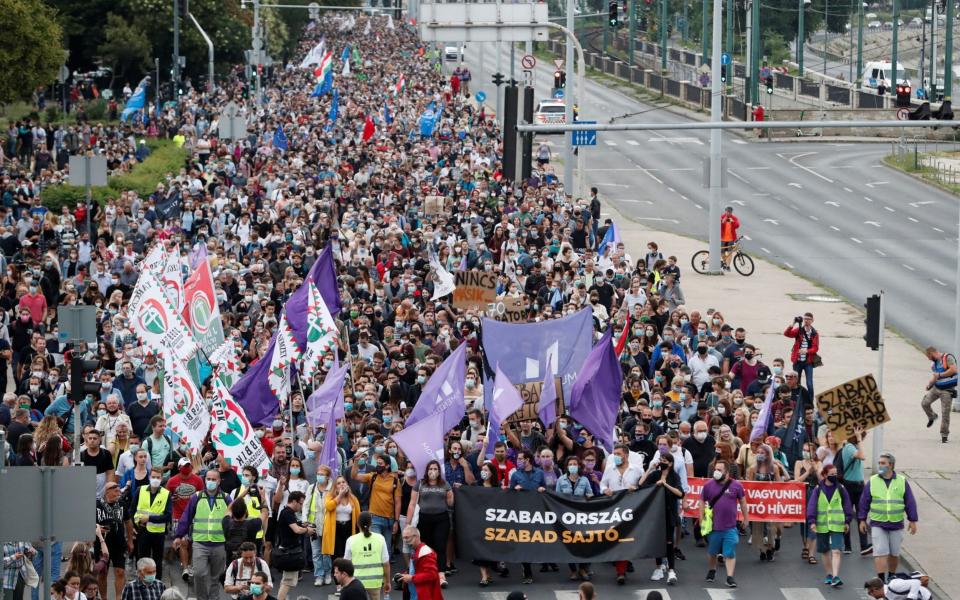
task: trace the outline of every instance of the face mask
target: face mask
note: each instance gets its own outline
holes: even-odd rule
[[[416,473],[414,469],[407,469],[405,472],[405,476],[409,478],[412,478],[416,476]]]
[[[474,388],[476,384],[476,380],[472,378],[469,378],[465,380],[465,384],[467,388]]]
[[[143,401],[147,399],[148,396],[147,393],[137,393],[137,397],[139,401]]]
[[[40,386],[37,384],[31,384],[30,387],[30,391],[33,393],[37,393],[39,390]]]
[[[249,476],[245,475],[241,475],[240,477],[241,485],[244,487],[250,487],[250,480]]]
[[[263,586],[259,584],[250,584],[250,591],[252,595],[257,596],[261,595],[263,591]]]
[[[718,415],[722,416],[726,414],[726,407],[720,404],[717,408]]]
[[[663,455],[667,454],[671,451],[670,450],[668,446],[664,444],[661,444],[658,448],[660,454]]]
[[[699,346],[697,349],[698,353],[702,355],[705,355],[707,352],[708,348],[705,346]]]
[[[218,484],[217,482],[209,480],[207,480],[205,486],[206,484],[206,490],[209,492],[213,492],[217,490]]]
[[[129,447],[129,451],[133,454],[135,454],[139,449],[141,447],[137,444],[130,444]]]
[[[426,379],[427,378],[423,375],[418,375],[417,378],[417,383],[421,385],[422,385],[425,383]]]
[[[489,480],[491,475],[489,471],[485,470],[482,470],[480,474],[483,481],[485,481]]]
[[[724,477],[724,472],[718,469],[715,469],[713,473],[713,478],[718,481],[722,480]]]
[[[365,400],[364,402],[364,406],[366,409],[370,409],[374,408],[374,401],[370,400]]]
[[[830,484],[834,485],[836,484],[838,480],[838,476],[836,474],[832,474],[827,476],[827,479]]]
[[[112,382],[106,381],[101,383],[101,388],[105,390],[108,390],[112,388]]]
[[[772,370],[775,375],[781,375],[783,369],[781,368],[783,367],[775,366],[774,366]]]
[[[154,583],[156,579],[156,575],[155,574],[151,574],[149,575],[144,575],[143,578],[144,583],[150,584]]]
[[[694,438],[699,442],[704,442],[707,436],[707,432],[703,431],[699,432],[694,433]]]
[[[353,410],[353,403],[351,402],[345,402],[344,405],[344,409],[347,413],[348,412]]]
[[[614,465],[618,467],[622,465],[623,461],[622,457],[619,455],[615,454],[614,456],[613,454],[613,459]]]
[[[810,460],[812,455],[811,454],[809,451],[803,451],[802,454],[802,458],[805,460]]]
[[[888,466],[884,466],[880,465],[882,466],[878,466],[878,473],[882,475],[884,475],[890,472],[890,467]]]
[[[750,352],[745,352],[744,354],[744,358],[748,360],[750,360],[754,357],[754,353]]]
[[[432,480],[435,480],[439,478],[439,473],[436,469],[432,469],[428,471],[428,478]]]
[[[107,411],[103,409],[99,409],[96,414],[100,417],[105,416],[107,413]]]
[[[548,468],[552,466],[552,458],[542,458],[540,461],[540,465],[545,468]]]
[[[576,465],[569,465],[568,468],[568,473],[572,475],[577,475],[580,468]]]
[[[298,476],[300,475],[301,469],[297,467],[291,467],[290,470],[291,475],[295,475]]]
[[[265,431],[263,430],[256,430],[255,433],[255,437],[259,439],[261,439],[264,437],[265,433]]]
[[[382,455],[385,451],[385,447],[383,446],[376,446],[374,449],[375,454]]]
[[[666,342],[673,342],[675,336],[671,335],[668,334],[663,336],[663,340]]]
[[[760,462],[764,462],[767,460],[767,456],[764,454],[758,454],[757,457],[757,461]]]

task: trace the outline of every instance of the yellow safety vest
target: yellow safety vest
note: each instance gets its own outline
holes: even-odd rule
[[[320,484],[316,483],[312,488],[312,492],[308,502],[308,508],[307,521],[311,523],[316,523],[315,518],[318,512],[322,512],[324,508],[322,504],[326,490],[320,488]],[[330,483],[329,482],[323,486],[325,487]],[[322,529],[323,522],[320,523]]]
[[[262,517],[261,512],[261,506],[260,499],[252,497],[248,494],[244,496],[244,501],[247,508],[247,518],[252,519],[256,519],[260,521]],[[255,537],[257,539],[263,539],[264,535],[264,530],[262,525]],[[238,493],[242,493],[245,488],[241,487]]]
[[[354,567],[354,577],[360,580],[365,589],[377,589],[383,587],[384,575],[382,555],[385,544],[383,536],[372,531],[369,537],[365,537],[363,533],[359,533],[350,537],[347,542],[351,550],[351,557]]]
[[[905,481],[899,474],[887,483],[880,475],[873,475],[870,479],[871,502],[868,517],[871,521],[880,522],[902,522],[905,518],[905,505],[904,500],[906,485]]]
[[[228,513],[228,507],[225,497],[220,492],[216,497],[213,508],[211,508],[206,492],[198,492],[196,510],[193,522],[193,542],[205,542],[224,543],[226,538],[223,531],[222,520]]]
[[[819,493],[817,505],[816,533],[843,532],[845,527],[845,518],[842,501],[842,494],[838,486],[831,499],[828,502],[825,492],[821,489]]]
[[[157,493],[152,502],[150,500],[150,491],[148,485],[141,488],[134,518],[136,520],[143,516],[158,516],[164,514],[169,496],[169,490],[163,487],[159,488]],[[145,529],[150,533],[164,533],[166,529],[166,523],[158,523],[148,522]]]

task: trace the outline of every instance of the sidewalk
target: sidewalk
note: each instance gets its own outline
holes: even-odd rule
[[[681,272],[681,287],[688,301],[687,310],[705,311],[710,307],[720,311],[728,323],[746,328],[748,341],[756,345],[768,365],[778,356],[789,362],[790,341],[781,334],[795,316],[812,311],[821,339],[821,353],[824,365],[815,372],[815,390],[821,391],[867,373],[876,374],[879,355],[864,346],[864,312],[834,294],[793,273],[753,256],[757,268],[750,278],[733,273],[722,276],[697,275],[690,266],[690,256],[707,245],[701,241],[649,229],[622,216],[610,203],[603,203],[604,217],[613,218],[633,260],[645,254],[648,241],[656,241],[665,256],[676,255]],[[914,567],[925,571],[941,590],[934,589],[935,597],[960,600],[960,577],[956,576],[955,556],[947,548],[960,537],[960,516],[955,499],[960,496],[960,460],[956,449],[960,441],[960,414],[954,414],[954,433],[949,444],[941,444],[938,423],[926,430],[926,419],[919,405],[930,373],[929,360],[910,342],[889,330],[885,333],[884,398],[892,419],[884,428],[884,450],[892,451],[897,459],[897,471],[908,476],[918,502],[920,517],[918,534],[904,540],[904,554]],[[869,434],[865,449],[869,460],[873,436]]]

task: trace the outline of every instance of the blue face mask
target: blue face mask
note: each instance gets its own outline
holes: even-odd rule
[[[156,576],[155,574],[145,575],[147,574],[143,575],[143,579],[144,583],[151,584],[156,581]]]
[[[305,458],[310,459],[314,458],[316,454],[316,452],[308,449],[304,451]]]
[[[364,403],[365,408],[370,409],[374,408],[374,401],[370,400],[365,400]]]
[[[218,482],[209,480],[206,480],[206,490],[209,492],[213,492],[217,490],[218,486]]]
[[[580,468],[576,465],[571,465],[569,466],[568,467],[568,472],[572,475],[577,475]]]
[[[301,469],[297,467],[291,467],[290,470],[291,475],[294,475],[299,476],[301,471]]]
[[[392,415],[383,415],[383,423],[386,424],[390,424],[392,421]]]
[[[261,595],[263,592],[263,586],[260,584],[250,584],[250,591],[252,595],[257,596]]]
[[[613,461],[615,466],[621,466],[623,462],[622,456],[615,454],[613,456]]]
[[[348,412],[353,410],[353,403],[351,402],[345,402],[344,404],[344,408],[345,412]]]
[[[250,485],[250,478],[246,475],[241,475],[240,479],[242,486],[247,487],[251,486]]]
[[[318,475],[317,478],[317,483],[322,485],[327,483],[327,479],[328,479],[326,475]]]

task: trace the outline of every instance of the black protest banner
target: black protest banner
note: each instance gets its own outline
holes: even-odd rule
[[[663,491],[659,488],[648,488],[632,492],[621,492],[587,501],[545,492],[507,490],[467,486],[455,489],[456,523],[458,554],[471,559],[513,562],[552,563],[603,562],[656,557],[665,555],[665,508]]]
[[[818,394],[816,400],[818,410],[828,426],[829,430],[837,437],[848,438],[854,434],[858,425],[865,431],[891,420],[874,377],[868,374],[837,386]]]

